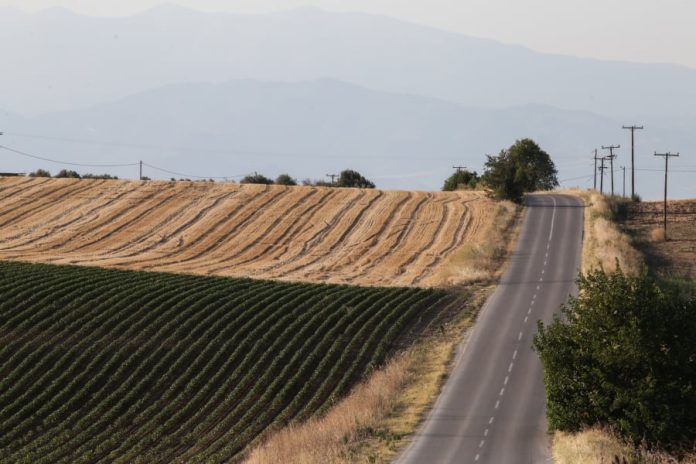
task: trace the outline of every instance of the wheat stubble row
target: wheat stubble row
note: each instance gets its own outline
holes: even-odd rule
[[[485,241],[480,225],[488,213],[490,202],[473,192],[440,193],[226,184],[198,182],[119,181],[54,179],[0,178],[0,259],[228,276],[300,281],[389,286],[436,286],[450,283],[438,269],[461,245]]]

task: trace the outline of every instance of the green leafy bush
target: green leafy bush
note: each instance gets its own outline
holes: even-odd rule
[[[459,170],[445,180],[442,190],[445,191],[453,191],[463,189],[474,189],[479,181],[479,177],[477,173],[466,170]]]
[[[549,424],[552,429],[575,432],[583,427],[599,424],[608,426],[635,442],[645,441],[648,445],[676,449],[693,446],[696,434],[696,300],[693,296],[660,287],[646,275],[631,277],[618,270],[609,275],[600,269],[579,278],[579,296],[562,308],[562,315],[546,328],[541,322],[533,345],[539,353],[544,369]]]

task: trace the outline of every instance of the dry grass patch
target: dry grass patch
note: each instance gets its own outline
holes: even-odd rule
[[[628,274],[636,275],[642,271],[644,263],[641,254],[633,247],[630,236],[623,232],[613,220],[611,199],[593,190],[569,190],[564,192],[576,196],[583,200],[586,208],[584,218],[584,236],[582,258],[582,271],[586,273],[595,268],[602,267],[607,273],[615,270],[617,261],[623,271]]]
[[[558,464],[615,464],[696,464],[696,456],[692,454],[680,459],[675,458],[664,453],[650,451],[636,448],[627,444],[611,432],[597,428],[592,428],[573,434],[561,432],[556,432],[553,438],[552,450],[554,462]]]

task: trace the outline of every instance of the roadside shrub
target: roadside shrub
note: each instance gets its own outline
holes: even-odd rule
[[[608,426],[635,443],[643,442],[649,446],[670,449],[692,448],[696,437],[696,301],[692,295],[680,294],[670,288],[662,288],[645,274],[637,277],[628,276],[619,268],[610,275],[600,269],[579,277],[579,295],[562,308],[562,316],[546,327],[541,322],[533,346],[539,352],[544,371],[547,400],[547,411],[550,428],[574,433],[586,426],[601,425]]]

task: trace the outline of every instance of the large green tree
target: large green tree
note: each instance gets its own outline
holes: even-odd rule
[[[534,347],[539,352],[544,371],[549,424],[552,429],[575,432],[583,427],[599,424],[611,427],[626,437],[638,442],[645,440],[648,445],[678,449],[693,446],[696,434],[696,298],[660,287],[648,276],[628,277],[620,269],[610,275],[599,269],[579,278],[579,296],[562,309],[562,315],[547,327],[539,322],[539,330],[534,340]]]
[[[489,156],[485,165],[485,172],[482,178],[484,184],[491,190],[492,196],[499,199],[507,199],[517,202],[521,202],[525,193],[542,190],[549,190],[558,186],[557,171],[553,162],[550,157],[537,143],[530,139],[522,139],[513,144],[508,150],[504,150],[497,156]]]
[[[458,170],[445,180],[442,190],[445,191],[453,191],[463,189],[474,189],[479,180],[479,177],[477,173],[466,170]]]

